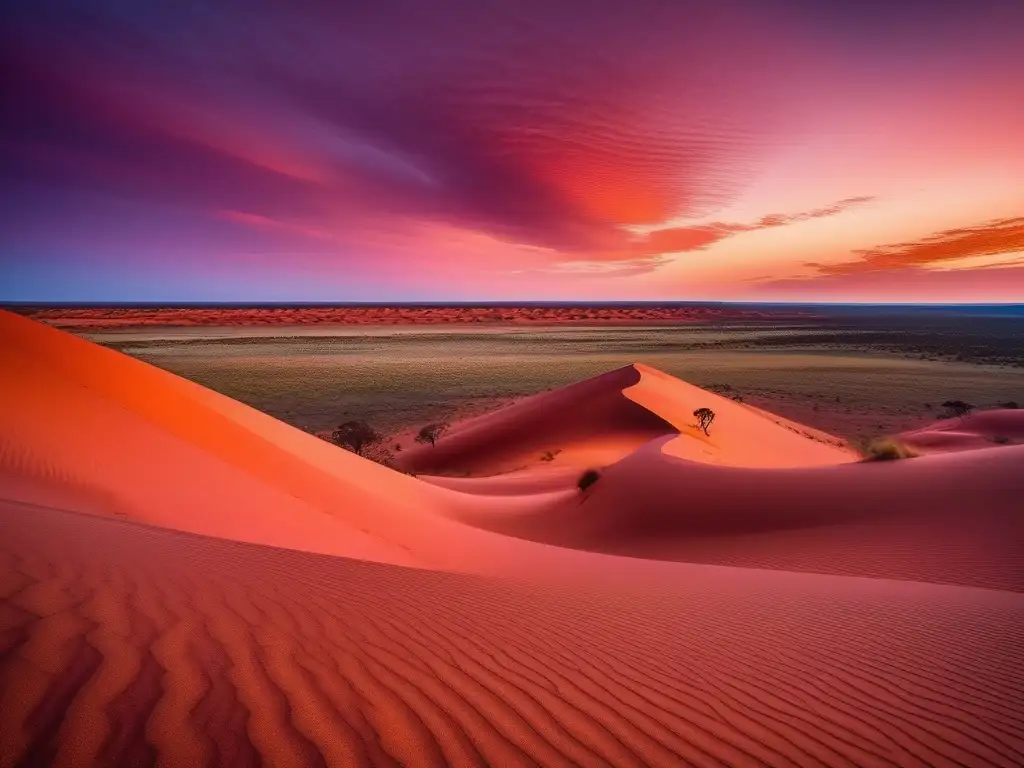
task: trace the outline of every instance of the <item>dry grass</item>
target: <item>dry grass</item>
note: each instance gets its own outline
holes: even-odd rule
[[[915,450],[894,439],[884,439],[871,442],[864,450],[864,461],[889,461],[913,458],[919,455]]]

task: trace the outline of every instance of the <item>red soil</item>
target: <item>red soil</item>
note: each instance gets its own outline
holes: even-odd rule
[[[548,307],[524,306],[443,307],[386,306],[382,307],[251,308],[63,308],[26,309],[21,312],[32,318],[55,326],[73,328],[103,328],[165,326],[321,325],[328,324],[353,325],[484,324],[560,325],[569,324],[670,324],[770,317],[779,320],[814,317],[809,313],[793,310],[780,310],[767,313],[756,310],[727,307],[622,307],[606,306]]]

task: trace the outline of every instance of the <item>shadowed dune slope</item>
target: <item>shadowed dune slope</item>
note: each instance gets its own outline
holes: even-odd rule
[[[455,423],[435,446],[415,446],[396,456],[396,464],[404,469],[425,474],[456,471],[478,474],[498,474],[536,463],[545,451],[560,451],[564,462],[566,452],[575,453],[579,462],[612,463],[651,439],[675,432],[674,428],[657,414],[625,397],[622,392],[640,381],[640,373],[631,365],[562,388],[532,396],[492,412]]]
[[[535,505],[503,508],[496,504],[457,507],[455,512],[464,522],[500,533],[564,547],[636,557],[960,584],[1024,591],[1024,509],[1020,478],[1024,463],[1024,446],[997,447],[961,454],[924,457],[896,462],[862,463],[793,469],[759,469],[715,466],[682,460],[665,453],[673,439],[656,440],[604,471],[599,481],[585,493],[550,494]],[[474,483],[498,483],[494,480],[448,480],[448,487],[469,491]]]
[[[897,582],[636,561],[591,554],[576,583],[514,583],[247,545],[120,521],[3,503],[0,514],[0,749],[4,766],[105,764],[218,765],[592,766],[693,765],[1019,766],[1024,759],[1024,597],[1008,592]],[[597,587],[597,574],[613,575]]]

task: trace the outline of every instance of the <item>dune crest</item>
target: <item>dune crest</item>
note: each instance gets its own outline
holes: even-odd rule
[[[858,458],[840,440],[687,383],[644,364],[637,363],[556,390],[535,395],[495,411],[453,424],[436,446],[414,446],[396,458],[400,467],[424,474],[460,472],[477,475],[495,475],[523,469],[604,466],[624,458],[649,441],[669,434],[677,437],[663,449],[669,454],[703,463],[747,467],[782,467],[831,465],[852,461]],[[710,406],[716,417],[707,435],[697,426],[693,411]]]

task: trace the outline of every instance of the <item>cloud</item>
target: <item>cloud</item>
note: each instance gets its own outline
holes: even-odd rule
[[[19,117],[6,126],[5,149],[22,173],[175,205],[194,203],[205,210],[248,211],[271,220],[312,220],[310,213],[348,221],[392,215],[482,231],[500,239],[583,254],[609,248],[625,225],[647,225],[682,215],[698,217],[729,201],[752,175],[769,132],[747,72],[713,37],[758,40],[756,25],[743,26],[732,13],[709,6],[700,13],[651,0],[627,15],[602,4],[579,14],[538,0],[502,7],[455,1],[421,8],[404,0],[384,0],[366,8],[349,4],[253,8],[240,0],[216,4],[182,0],[176,12],[150,7],[129,13],[104,3],[86,11],[70,0],[49,0],[46,5],[61,22],[50,24],[48,13],[21,13],[4,68],[16,83],[8,112]]]
[[[634,260],[639,255],[654,255],[702,250],[737,234],[784,226],[799,222],[838,215],[853,207],[873,201],[875,197],[861,196],[844,199],[828,206],[801,212],[768,214],[753,223],[715,222],[690,226],[659,229],[633,239],[625,249],[606,252],[603,257],[608,260]],[[580,259],[592,257],[582,254]]]
[[[749,290],[745,297],[752,299],[810,301],[818,300],[833,301],[977,302],[1019,302],[1024,293],[1024,266],[1009,265],[957,270],[938,270],[915,266],[881,270],[780,279],[764,277],[747,282]]]
[[[856,251],[857,260],[825,265],[815,265],[822,275],[842,275],[891,270],[910,267],[928,267],[963,259],[1020,252],[1024,251],[1024,216],[989,221],[970,227],[948,229],[918,240]]]

